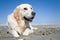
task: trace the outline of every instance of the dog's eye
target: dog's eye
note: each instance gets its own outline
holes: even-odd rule
[[[24,8],[24,10],[29,10],[26,8]]]
[[[31,9],[32,9],[32,8],[31,7]]]

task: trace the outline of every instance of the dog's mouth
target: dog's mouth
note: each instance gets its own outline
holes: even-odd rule
[[[28,18],[24,16],[24,19],[28,21],[33,22],[31,21],[35,18],[34,17]]]

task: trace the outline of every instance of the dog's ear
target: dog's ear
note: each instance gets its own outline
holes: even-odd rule
[[[19,13],[20,9],[16,8],[14,11],[14,16],[16,20],[19,20]]]
[[[24,32],[26,28],[24,23],[23,27],[20,22],[21,22],[22,18],[21,12],[19,8],[16,8],[14,11],[14,18],[15,18],[18,25],[18,28],[20,28],[21,32]]]
[[[14,17],[19,25],[21,18],[21,16],[20,9],[18,8],[17,7],[14,11]]]

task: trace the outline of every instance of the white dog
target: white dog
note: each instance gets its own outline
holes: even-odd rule
[[[34,31],[33,29],[37,29],[29,25],[31,24],[28,23],[32,22],[33,18],[34,20],[35,12],[33,10],[32,6],[28,4],[22,4],[18,6],[17,6],[15,10],[14,10],[12,14],[8,15],[8,22],[9,32],[15,37],[19,37],[19,34],[28,35],[31,33],[35,32]]]

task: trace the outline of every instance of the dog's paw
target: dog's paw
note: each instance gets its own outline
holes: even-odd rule
[[[24,35],[26,36],[34,32],[34,31],[28,28],[27,28],[23,34]]]
[[[18,33],[14,30],[11,30],[9,31],[13,37],[19,37]]]
[[[33,30],[37,30],[39,29],[35,27],[34,29],[33,27]]]
[[[15,37],[19,37],[19,35],[12,35]]]

